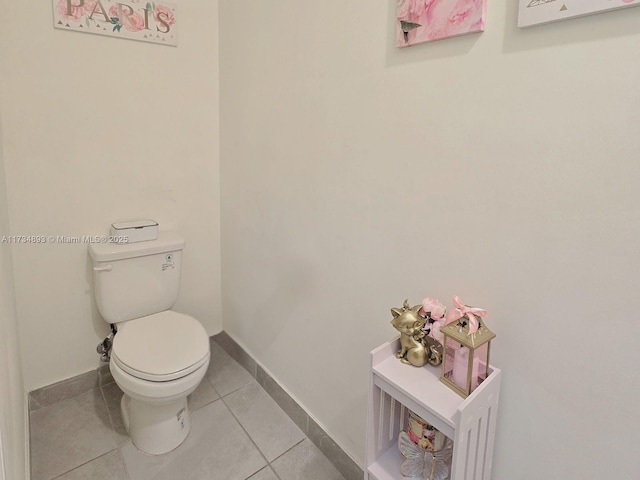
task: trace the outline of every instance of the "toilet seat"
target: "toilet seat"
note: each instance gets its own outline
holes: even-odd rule
[[[118,332],[114,338],[111,356],[111,360],[125,372],[137,378],[154,382],[166,382],[187,376],[209,361],[209,338],[205,330],[197,320],[187,315],[171,311],[165,311],[126,322],[118,326]]]

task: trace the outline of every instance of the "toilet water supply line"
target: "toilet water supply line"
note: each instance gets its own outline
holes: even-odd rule
[[[110,352],[113,343],[113,339],[117,332],[117,328],[116,328],[115,324],[110,324],[111,332],[103,341],[98,344],[97,348],[97,352],[101,357],[101,361],[106,363],[110,361]]]

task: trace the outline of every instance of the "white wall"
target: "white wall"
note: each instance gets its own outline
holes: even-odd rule
[[[0,35],[5,54],[1,93],[10,219],[13,235],[63,235],[74,236],[106,234],[111,222],[144,218],[157,219],[162,229],[179,231],[187,240],[181,295],[175,308],[198,317],[212,335],[221,329],[219,254],[219,191],[217,2],[182,2],[178,7],[179,44],[177,48],[53,29],[51,3],[27,2],[6,10]],[[97,368],[99,360],[94,348],[108,331],[93,303],[87,245],[48,243],[44,245],[19,245],[14,249],[15,286],[22,345],[25,386],[30,390]]]
[[[0,479],[20,479],[27,478],[26,469],[27,462],[26,441],[27,422],[26,399],[23,383],[22,365],[20,353],[18,326],[16,312],[12,268],[11,245],[0,243]],[[10,234],[7,204],[7,196],[3,155],[2,115],[0,115],[0,238]]]
[[[224,325],[318,420],[356,460],[363,464],[369,350],[394,336],[389,308],[430,295],[448,303],[453,295],[489,310],[488,324],[497,334],[492,361],[504,371],[493,479],[636,478],[640,475],[637,365],[640,361],[634,324],[640,302],[637,285],[640,260],[639,157],[640,90],[637,46],[640,39],[640,7],[524,30],[516,29],[517,2],[489,2],[486,33],[398,50],[394,46],[394,2],[342,1],[307,2],[246,0],[220,2],[222,252]]]

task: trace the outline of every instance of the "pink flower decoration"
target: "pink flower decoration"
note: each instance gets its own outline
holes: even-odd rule
[[[124,27],[129,31],[134,32],[142,30],[145,28],[145,23],[144,18],[137,12],[132,15],[125,17],[125,21],[123,23]]]
[[[171,9],[165,6],[160,6],[156,7],[154,14],[155,18],[159,21],[159,15],[162,14],[162,20],[166,23],[170,25],[175,24],[175,16]]]
[[[129,7],[125,5],[121,7],[118,3],[118,5],[114,5],[109,8],[109,15],[112,17],[117,17],[127,31],[134,32],[144,29],[145,25],[144,18],[139,13],[135,12]],[[125,10],[124,6],[130,9],[129,10]]]
[[[422,307],[420,313],[426,316],[428,314],[435,322],[429,325],[430,331],[429,335],[436,340],[441,343],[444,341],[444,336],[440,331],[440,327],[444,326],[444,318],[446,307],[437,300],[430,297],[428,297],[422,300]]]
[[[87,7],[86,4],[81,6],[74,6],[72,2],[70,9],[67,0],[58,0],[57,7],[58,11],[60,15],[67,19],[72,19],[76,21],[80,20],[84,15]]]
[[[437,321],[431,325],[430,331],[429,335],[443,345],[444,341],[444,336],[441,332],[440,329],[445,325],[443,321]]]
[[[441,320],[444,316],[446,307],[437,300],[430,297],[428,297],[422,300],[422,308],[421,313],[428,313],[433,320],[437,321]]]

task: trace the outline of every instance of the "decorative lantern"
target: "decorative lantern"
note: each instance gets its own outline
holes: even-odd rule
[[[488,377],[489,373],[490,343],[496,335],[488,329],[483,321],[471,322],[466,315],[453,322],[441,328],[440,332],[444,335],[444,357],[440,380],[461,396],[466,398],[478,385]]]

